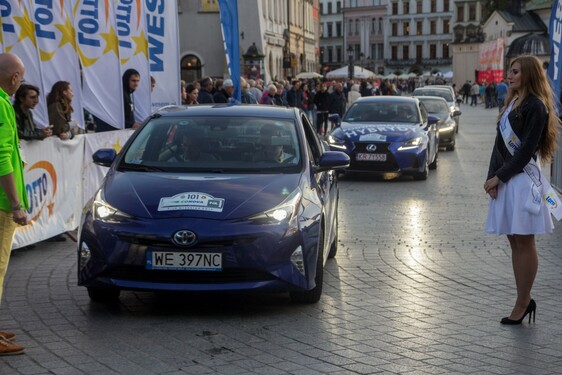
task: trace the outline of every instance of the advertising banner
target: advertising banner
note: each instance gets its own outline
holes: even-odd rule
[[[548,70],[548,74],[555,94],[558,99],[560,99],[561,88],[562,60],[560,54],[560,50],[562,39],[562,2],[555,0],[553,3],[549,25],[551,54]]]
[[[504,38],[499,38],[493,41],[481,44],[479,52],[479,60],[478,81],[480,84],[494,82],[499,83],[504,77],[504,72],[503,68],[504,64]]]
[[[234,89],[233,98],[239,102],[241,101],[241,94],[240,79],[241,75],[240,62],[239,33],[238,18],[238,4],[237,0],[218,0],[219,5],[221,25],[229,73],[234,85]]]

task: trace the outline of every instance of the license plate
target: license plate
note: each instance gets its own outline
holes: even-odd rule
[[[222,271],[222,253],[216,253],[182,252],[158,251],[146,251],[146,268],[156,270],[175,270],[198,271]]]
[[[376,161],[385,162],[387,159],[387,155],[383,153],[358,153],[356,156],[356,160],[359,161]]]

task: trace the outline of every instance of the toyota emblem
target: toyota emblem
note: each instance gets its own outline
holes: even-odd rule
[[[369,144],[368,146],[367,144],[366,150],[370,152],[375,152],[377,147],[375,144]]]
[[[191,246],[195,244],[197,240],[197,236],[194,232],[187,230],[180,230],[173,235],[173,241],[176,245],[181,246]]]

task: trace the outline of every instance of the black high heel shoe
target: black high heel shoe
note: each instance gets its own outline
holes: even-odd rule
[[[519,320],[513,320],[508,318],[510,317],[505,317],[501,320],[501,324],[510,325],[517,325],[521,324],[526,315],[529,314],[529,324],[531,321],[531,316],[533,320],[533,324],[535,322],[536,308],[536,304],[535,302],[532,298],[526,310],[523,315]]]

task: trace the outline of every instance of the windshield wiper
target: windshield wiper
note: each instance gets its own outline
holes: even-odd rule
[[[118,168],[119,171],[129,170],[132,171],[156,172],[160,172],[164,171],[164,169],[157,167],[144,165],[136,164],[121,164]]]

